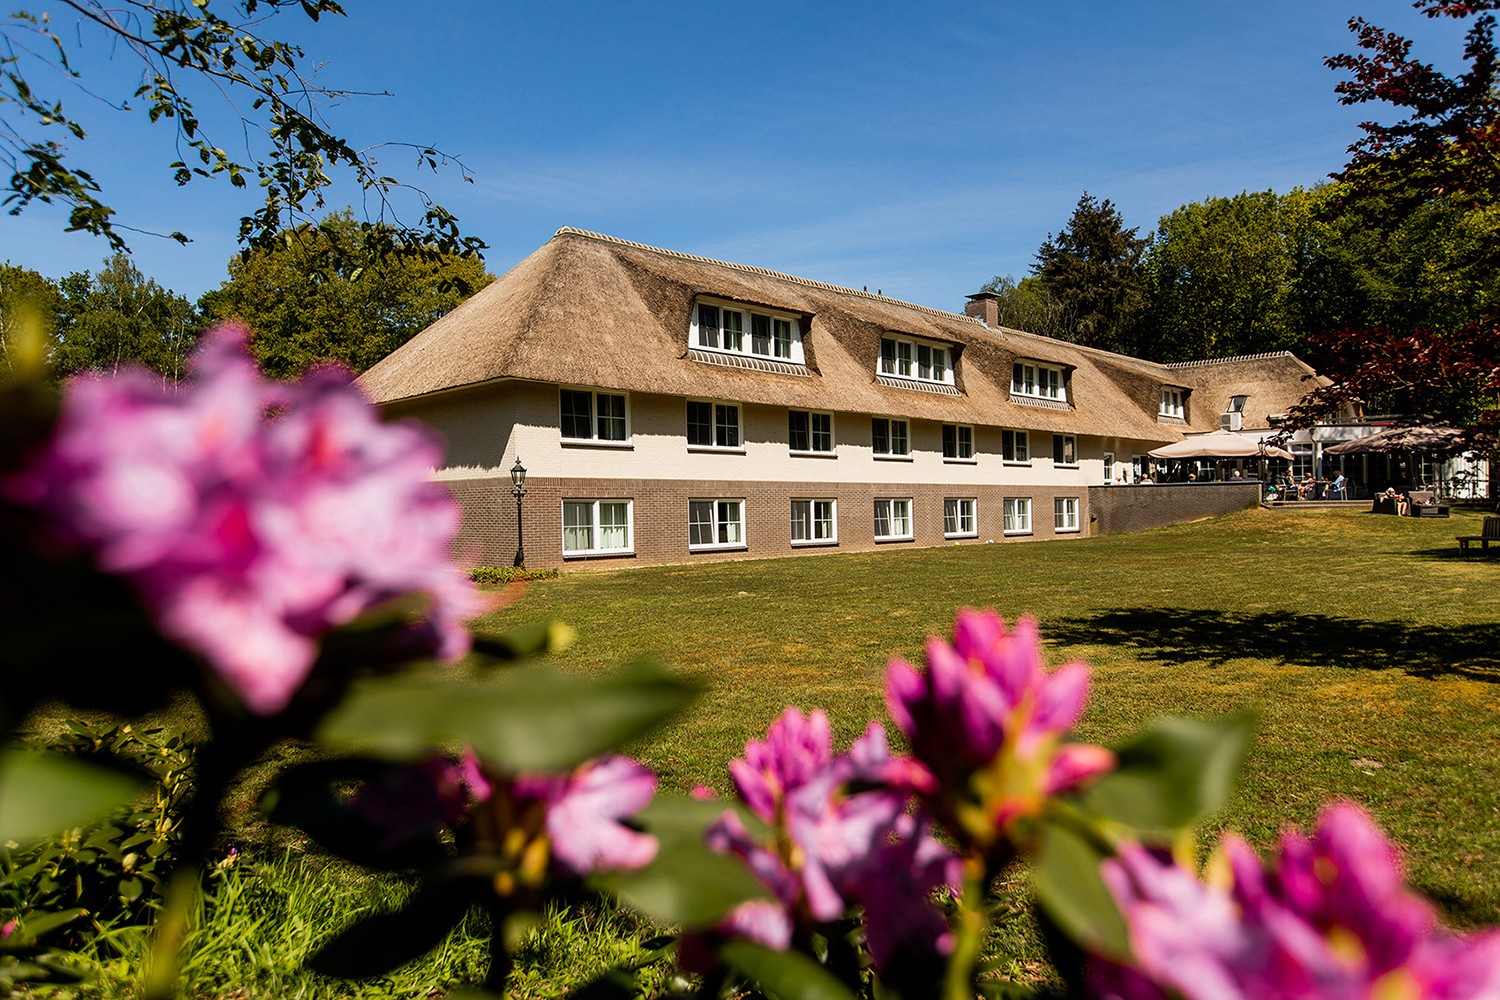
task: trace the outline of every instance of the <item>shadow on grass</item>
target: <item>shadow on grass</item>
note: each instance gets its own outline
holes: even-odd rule
[[[1492,561],[1500,556],[1500,547],[1492,544],[1488,550],[1480,549],[1477,544],[1466,554],[1462,553],[1456,543],[1450,547],[1416,550],[1405,553],[1413,558],[1453,562],[1468,562],[1481,563],[1487,558]]]
[[[1203,662],[1218,665],[1233,659],[1251,657],[1310,666],[1368,670],[1400,669],[1411,675],[1425,678],[1456,677],[1500,684],[1500,625],[1473,625],[1448,628],[1373,621],[1314,614],[1278,613],[1239,614],[1214,610],[1135,608],[1106,611],[1090,618],[1052,622],[1047,629],[1047,638],[1066,644],[1112,645],[1129,648],[1142,659],[1173,663]]]

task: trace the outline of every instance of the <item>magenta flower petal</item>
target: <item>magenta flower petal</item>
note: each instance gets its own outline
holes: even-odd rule
[[[616,756],[604,758],[585,766],[569,778],[549,804],[546,823],[554,857],[561,867],[577,877],[601,870],[618,869],[628,870],[643,867],[655,857],[657,846],[654,838],[624,826],[621,822],[644,807],[654,795],[657,779],[653,773],[631,759]]]
[[[1060,748],[1053,759],[1047,774],[1045,794],[1054,795],[1080,786],[1092,778],[1111,770],[1116,762],[1115,755],[1106,748],[1087,744],[1067,744]]]
[[[245,331],[225,326],[204,336],[190,366],[192,377],[170,392],[158,378],[130,369],[111,379],[88,377],[69,381],[52,441],[25,468],[0,483],[0,494],[41,514],[53,540],[91,551],[100,569],[125,577],[168,636],[197,653],[257,714],[273,714],[286,706],[311,670],[322,634],[395,597],[420,592],[429,598],[427,617],[407,630],[400,652],[454,658],[468,649],[463,621],[479,609],[474,587],[453,567],[449,549],[458,525],[456,504],[428,474],[441,457],[433,436],[412,426],[383,423],[346,371],[330,368],[310,373],[294,385],[262,381],[245,349]]]

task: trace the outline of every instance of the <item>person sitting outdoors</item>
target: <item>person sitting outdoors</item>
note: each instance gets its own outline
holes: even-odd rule
[[[1330,495],[1332,499],[1342,500],[1347,499],[1347,481],[1342,471],[1339,471],[1331,484]]]

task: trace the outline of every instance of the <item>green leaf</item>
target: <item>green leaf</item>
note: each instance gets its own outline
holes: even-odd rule
[[[723,802],[702,801],[679,796],[659,796],[634,818],[645,831],[658,839],[658,853],[651,863],[639,871],[610,873],[595,880],[596,885],[616,895],[633,908],[661,923],[691,927],[710,926],[738,904],[753,899],[770,898],[767,890],[739,860],[718,854],[704,843],[704,830],[731,807]]]
[[[423,887],[398,911],[365,917],[346,927],[307,960],[307,966],[320,974],[350,979],[366,979],[382,975],[423,955],[444,940],[472,904],[471,894],[458,884],[449,883],[435,887]]]
[[[638,736],[687,705],[698,690],[652,661],[638,661],[608,677],[592,678],[547,667],[534,667],[504,672],[482,681],[447,682],[415,677],[370,678],[354,684],[345,700],[325,719],[317,734],[326,744],[355,748],[389,759],[416,759],[438,748],[468,745],[490,766],[509,770],[564,771]]]
[[[1100,864],[1106,856],[1099,838],[1087,838],[1071,826],[1052,820],[1041,823],[1040,845],[1033,868],[1033,883],[1038,901],[1061,929],[1085,948],[1108,955],[1122,956],[1128,954],[1128,940],[1124,921],[1100,874]]]
[[[1080,794],[1080,805],[1087,811],[1151,837],[1163,838],[1192,827],[1201,817],[1222,807],[1228,801],[1253,729],[1254,716],[1245,713],[1224,719],[1209,721],[1166,717],[1156,720],[1145,733],[1118,751],[1118,767]]]
[[[45,935],[78,919],[86,914],[87,910],[83,908],[72,908],[56,912],[28,913],[22,918],[19,928],[5,941],[6,945],[13,947],[30,945]]]
[[[784,1000],[854,1000],[854,994],[828,971],[806,956],[796,952],[779,952],[745,940],[734,940],[721,945],[720,954],[735,972]]]
[[[139,781],[119,772],[65,756],[12,751],[0,755],[0,841],[33,842],[96,819],[127,802],[144,787]]]

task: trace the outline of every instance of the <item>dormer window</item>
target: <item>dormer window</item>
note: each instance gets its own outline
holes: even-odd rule
[[[879,374],[899,378],[950,385],[954,382],[951,355],[947,346],[903,337],[886,336],[882,338],[878,370]]]
[[[1159,416],[1180,419],[1185,419],[1185,407],[1186,391],[1180,388],[1170,387],[1162,387],[1160,394]]]
[[[1243,413],[1247,402],[1247,396],[1243,395],[1235,395],[1230,397],[1228,412],[1235,413]]]
[[[697,304],[690,332],[690,344],[702,350],[755,357],[795,364],[805,364],[800,323],[795,315],[700,300]]]
[[[1063,369],[1032,362],[1018,362],[1013,364],[1011,395],[1039,399],[1061,401],[1065,400]]]

